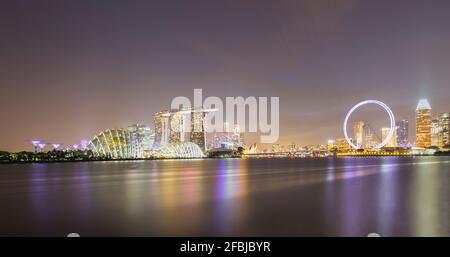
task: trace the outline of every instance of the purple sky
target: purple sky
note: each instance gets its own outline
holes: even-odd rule
[[[390,105],[397,117],[412,117],[419,98],[428,98],[435,113],[450,111],[450,0],[399,0],[395,1],[369,0],[359,1],[355,0],[229,1],[129,1],[82,1],[8,0],[2,2],[0,10],[0,108],[1,120],[0,149],[14,151],[31,148],[25,140],[35,138],[53,142],[74,143],[83,138],[89,139],[103,129],[126,126],[133,123],[152,124],[152,113],[168,107],[173,97],[181,95],[192,97],[194,88],[203,88],[203,96],[280,96],[280,144],[295,142],[301,145],[323,143],[329,138],[342,136],[341,125],[347,111],[353,104],[366,99],[378,99]],[[257,139],[250,136],[247,143],[252,143]]]

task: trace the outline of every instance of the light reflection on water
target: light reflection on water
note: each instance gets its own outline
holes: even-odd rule
[[[343,158],[301,159],[228,159],[206,160],[141,161],[18,165],[0,165],[0,204],[9,210],[0,213],[0,235],[63,235],[74,231],[83,235],[196,236],[364,236],[372,232],[387,236],[434,236],[449,235],[449,205],[450,157],[427,157],[415,158],[395,157],[373,158]]]

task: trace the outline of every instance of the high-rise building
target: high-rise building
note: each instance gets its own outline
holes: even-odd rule
[[[153,134],[151,129],[149,126],[141,124],[135,124],[127,127],[127,129],[129,133],[129,144],[132,145],[132,149],[134,149],[133,155],[140,158],[144,156],[144,152],[153,150],[154,139],[155,135]]]
[[[205,118],[208,113],[215,110],[208,110],[200,108],[185,108],[183,109],[179,109],[167,110],[155,113],[154,118],[155,134],[154,149],[158,150],[166,144],[176,144],[190,141],[191,142],[196,144],[204,151],[206,151],[206,139]],[[189,121],[188,115],[190,115],[190,136],[185,129],[189,128],[185,121]]]
[[[433,117],[431,121],[431,146],[438,146],[439,144],[439,140],[440,130],[438,117]]]
[[[363,148],[364,146],[364,122],[360,121],[358,121],[353,123],[353,129],[355,141],[356,146],[359,148]]]
[[[402,119],[396,123],[397,131],[397,145],[400,147],[406,147],[409,143],[409,121],[406,119]]]
[[[376,147],[379,143],[378,137],[377,136],[372,128],[367,124],[366,123],[363,127],[363,136],[364,134],[363,141],[363,148],[372,148]]]
[[[205,120],[206,115],[208,111],[204,110],[201,108],[195,108],[191,110],[191,124],[190,141],[196,144],[204,151],[207,149],[206,144]]]
[[[416,110],[416,146],[425,148],[431,146],[431,108],[429,102],[425,99],[421,99],[418,104]]]
[[[170,131],[169,142],[172,143],[180,143],[185,141],[185,128],[186,116],[184,112],[176,111],[176,110],[171,112],[170,117]]]
[[[239,124],[235,124],[234,129],[234,131],[232,137],[232,141],[235,146],[239,147],[244,145],[243,138],[243,133],[241,131]]]
[[[450,113],[442,113],[438,115],[440,131],[438,138],[439,142],[439,147],[448,147],[450,144]]]
[[[394,129],[394,132],[392,136],[385,146],[383,147],[397,147],[397,129]],[[384,141],[387,137],[390,131],[390,128],[382,128],[382,141]]]
[[[170,130],[170,124],[169,120],[170,116],[170,111],[166,110],[163,110],[165,111],[158,112],[154,114],[154,126],[155,130],[154,149],[158,150],[161,147],[169,142]]]

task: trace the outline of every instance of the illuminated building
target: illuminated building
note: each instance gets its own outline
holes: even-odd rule
[[[280,150],[280,145],[278,144],[272,144],[271,149],[272,152],[279,152]]]
[[[208,113],[215,110],[198,108],[194,108],[190,110],[191,120],[191,125],[190,142],[192,142],[198,145],[203,151],[207,151],[206,143],[205,120],[207,113]]]
[[[162,146],[160,150],[157,154],[158,157],[167,158],[200,158],[204,157],[203,151],[197,144],[190,142],[183,142],[181,143],[176,143],[174,144],[170,143],[163,146]]]
[[[89,142],[88,146],[93,152],[97,156],[107,157],[108,158],[119,159],[136,158],[136,151],[132,147],[130,143],[130,135],[128,131],[121,129],[107,129],[109,130],[102,131]]]
[[[439,144],[439,138],[440,132],[439,121],[437,117],[434,117],[431,121],[431,146],[438,146]]]
[[[80,141],[79,147],[80,145],[80,149],[84,151],[88,149],[88,144],[89,142],[87,140],[83,139]]]
[[[257,144],[255,143],[254,144],[253,143],[250,147],[243,152],[246,154],[253,154],[257,153]]]
[[[363,147],[364,131],[364,122],[360,121],[358,121],[353,123],[353,129],[355,141],[358,148],[362,148]]]
[[[155,113],[154,118],[155,133],[154,146],[154,150],[158,150],[166,144],[175,144],[189,141],[196,144],[204,151],[206,151],[206,137],[205,120],[207,113],[214,111],[213,109],[191,108],[181,109],[167,110]],[[188,119],[187,115],[190,115],[190,136],[186,137],[187,133],[186,128],[187,128],[186,121]]]
[[[358,122],[354,123],[354,133],[356,137],[357,145],[349,138],[347,131],[347,126],[349,118],[354,111],[360,107],[367,104],[375,104],[380,106],[386,111],[389,116],[390,122],[390,130],[387,138],[391,137],[395,129],[395,118],[393,113],[391,109],[384,103],[380,101],[374,100],[366,100],[358,103],[350,109],[345,118],[343,125],[343,130],[345,138],[350,146],[355,149],[361,149],[361,145],[364,145],[365,148],[378,149],[384,146],[387,142],[387,140],[378,144],[378,139],[376,135],[368,125],[364,126],[362,122]],[[361,138],[361,134],[365,134],[362,140]]]
[[[345,138],[337,138],[335,141],[336,147],[339,152],[346,152],[350,151],[351,146],[350,146]]]
[[[169,142],[172,143],[180,143],[185,141],[185,121],[186,117],[184,112],[177,111],[173,111],[170,115],[170,131]]]
[[[448,147],[450,144],[450,134],[449,136],[450,128],[450,113],[440,113],[438,117],[439,126],[440,130],[438,136],[438,146],[441,147]]]
[[[170,117],[170,111],[165,110],[165,111],[158,112],[154,114],[154,127],[155,131],[154,148],[158,149],[165,144],[169,143],[170,127],[169,119]]]
[[[379,144],[379,141],[376,135],[373,130],[369,125],[365,124],[363,127],[363,136],[364,134],[363,141],[363,147],[366,148],[373,148]]]
[[[336,149],[336,141],[334,140],[328,140],[327,145],[327,149],[328,151],[332,151]]]
[[[233,130],[231,133],[230,129],[230,125],[228,122],[224,122],[223,125],[223,132],[218,132],[214,134],[212,147],[215,148],[221,148],[236,149],[239,147],[244,147],[243,137],[243,133],[240,130],[240,129],[239,125],[235,125]]]
[[[395,129],[393,134],[389,141],[388,141],[384,147],[397,147],[397,129]],[[388,137],[390,130],[390,128],[382,128],[381,132],[382,136],[382,141],[383,141]]]
[[[149,127],[140,124],[136,124],[128,127],[127,129],[109,129],[101,132],[88,143],[87,148],[93,151],[94,155],[101,157],[104,157],[116,159],[127,159],[144,158],[144,151],[152,149],[152,142],[153,136]]]
[[[425,99],[421,99],[418,104],[416,110],[416,146],[424,148],[432,146],[431,145],[431,108],[427,100]]]
[[[396,125],[397,127],[397,145],[401,147],[404,147],[408,145],[409,143],[409,122],[407,119],[403,119],[399,121],[398,121]]]
[[[129,142],[131,146],[131,149],[133,149],[133,155],[137,157],[138,158],[142,158],[144,155],[144,153],[153,150],[154,139],[155,135],[152,132],[151,128],[148,126],[141,124],[136,124],[134,125],[128,126],[127,130],[129,134]]]
[[[232,137],[232,141],[235,146],[242,146],[244,145],[243,140],[243,133],[241,133],[240,128],[240,127],[237,123],[234,128],[234,131]]]
[[[298,148],[297,144],[293,143],[288,147],[289,152],[296,152]]]

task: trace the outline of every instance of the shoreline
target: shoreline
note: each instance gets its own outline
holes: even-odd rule
[[[114,159],[92,160],[64,160],[24,161],[0,161],[0,165],[15,164],[40,164],[63,163],[68,163],[91,162],[112,162],[135,161],[149,161],[182,160],[202,160],[225,159],[280,159],[284,158],[289,159],[315,159],[332,158],[355,157],[400,157],[429,157],[434,156],[438,157],[443,156],[450,156],[450,152],[445,154],[425,155],[347,155],[335,156],[313,157],[293,157],[289,156],[267,157],[246,156],[238,157],[234,157],[212,158],[208,157],[200,158],[150,158],[128,159]]]

